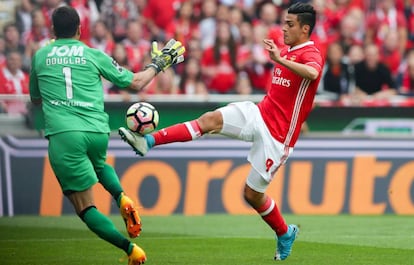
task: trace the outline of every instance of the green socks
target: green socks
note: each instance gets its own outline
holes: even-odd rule
[[[99,173],[97,171],[97,176],[99,180],[99,181],[103,186],[113,197],[116,201],[119,208],[119,202],[120,196],[123,191],[119,178],[115,171],[113,167],[107,164],[105,164],[103,168]]]
[[[110,219],[106,216],[100,212],[94,207],[90,207],[83,212],[83,216],[80,218],[85,222],[89,229],[99,236],[99,237],[121,249],[123,249],[128,255],[132,250],[133,244],[118,231]]]

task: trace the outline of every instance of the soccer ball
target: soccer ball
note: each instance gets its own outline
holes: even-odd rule
[[[157,128],[159,120],[159,114],[154,106],[146,102],[137,102],[129,107],[126,113],[126,119],[127,127],[132,131],[144,135],[153,132]]]

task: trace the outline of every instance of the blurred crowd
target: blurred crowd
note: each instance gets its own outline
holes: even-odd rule
[[[151,41],[158,41],[160,46],[171,38],[181,41],[187,49],[185,62],[160,74],[140,96],[159,94],[207,95],[212,94],[264,94],[270,85],[273,66],[262,44],[263,38],[272,38],[279,47],[284,47],[282,23],[287,7],[295,1],[283,0],[264,1],[255,0],[67,0],[16,0],[13,19],[3,24],[0,39],[0,94],[27,94],[31,59],[36,50],[53,38],[50,16],[55,8],[62,5],[71,5],[80,13],[82,29],[81,40],[90,46],[104,51],[116,59],[121,65],[133,71],[140,71],[150,60]],[[414,93],[414,0],[310,0],[319,14],[312,38],[326,57],[322,80],[317,94],[332,104],[350,105],[389,104],[389,99],[399,97],[410,98]],[[104,88],[106,94],[122,94],[122,98],[127,101],[132,92],[123,90],[104,80]],[[6,101],[1,101],[0,108],[4,112],[11,111]]]

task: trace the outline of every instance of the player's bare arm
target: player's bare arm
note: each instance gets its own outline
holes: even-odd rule
[[[129,87],[130,88],[140,91],[140,90],[144,89],[147,84],[157,75],[157,72],[154,68],[150,67],[138,73],[134,73],[132,81]]]
[[[306,79],[312,80],[316,80],[319,76],[319,72],[314,68],[310,66],[292,61],[280,56],[280,51],[278,47],[276,45],[273,40],[269,39],[264,39],[263,41],[265,44],[265,48],[269,53],[271,59],[277,63],[282,65],[286,67],[297,74]]]

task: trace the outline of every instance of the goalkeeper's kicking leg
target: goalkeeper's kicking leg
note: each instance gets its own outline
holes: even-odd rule
[[[291,151],[291,149],[273,138],[265,124],[258,108],[253,102],[236,102],[211,112],[207,112],[195,120],[174,125],[160,130],[149,135],[141,136],[123,127],[119,128],[119,133],[124,141],[131,145],[137,154],[143,156],[152,148],[158,145],[166,144],[176,142],[184,142],[194,140],[206,133],[216,133],[245,141],[254,142],[247,159],[253,166],[247,179],[244,194],[246,201],[260,214],[263,219],[275,232],[277,240],[277,246],[275,259],[285,259],[290,255],[293,243],[298,232],[297,226],[293,225],[287,225],[273,199],[264,194],[266,189],[272,179],[275,172],[287,159]]]
[[[102,133],[82,132],[65,132],[49,136],[49,147],[48,148],[50,163],[57,178],[64,194],[70,201],[79,217],[83,220],[90,230],[94,232],[101,238],[122,250],[128,255],[130,265],[136,265],[144,263],[146,259],[145,252],[119,232],[110,219],[96,208],[92,190],[92,188],[99,180],[103,185],[115,198],[122,200],[122,189],[113,168],[105,163],[107,146],[108,146],[109,134]]]
[[[143,264],[146,260],[146,254],[139,246],[133,243],[122,235],[116,228],[110,219],[99,211],[95,206],[91,188],[81,192],[65,192],[67,196],[75,208],[77,215],[83,220],[90,230],[106,241],[123,250],[128,256],[130,265],[138,265]]]
[[[98,171],[97,174],[99,181],[108,192],[112,195],[116,202],[126,226],[126,228],[130,238],[134,238],[140,235],[142,225],[138,210],[133,201],[127,196],[126,196],[120,183],[119,178],[115,171],[113,167],[105,163],[103,169]]]

